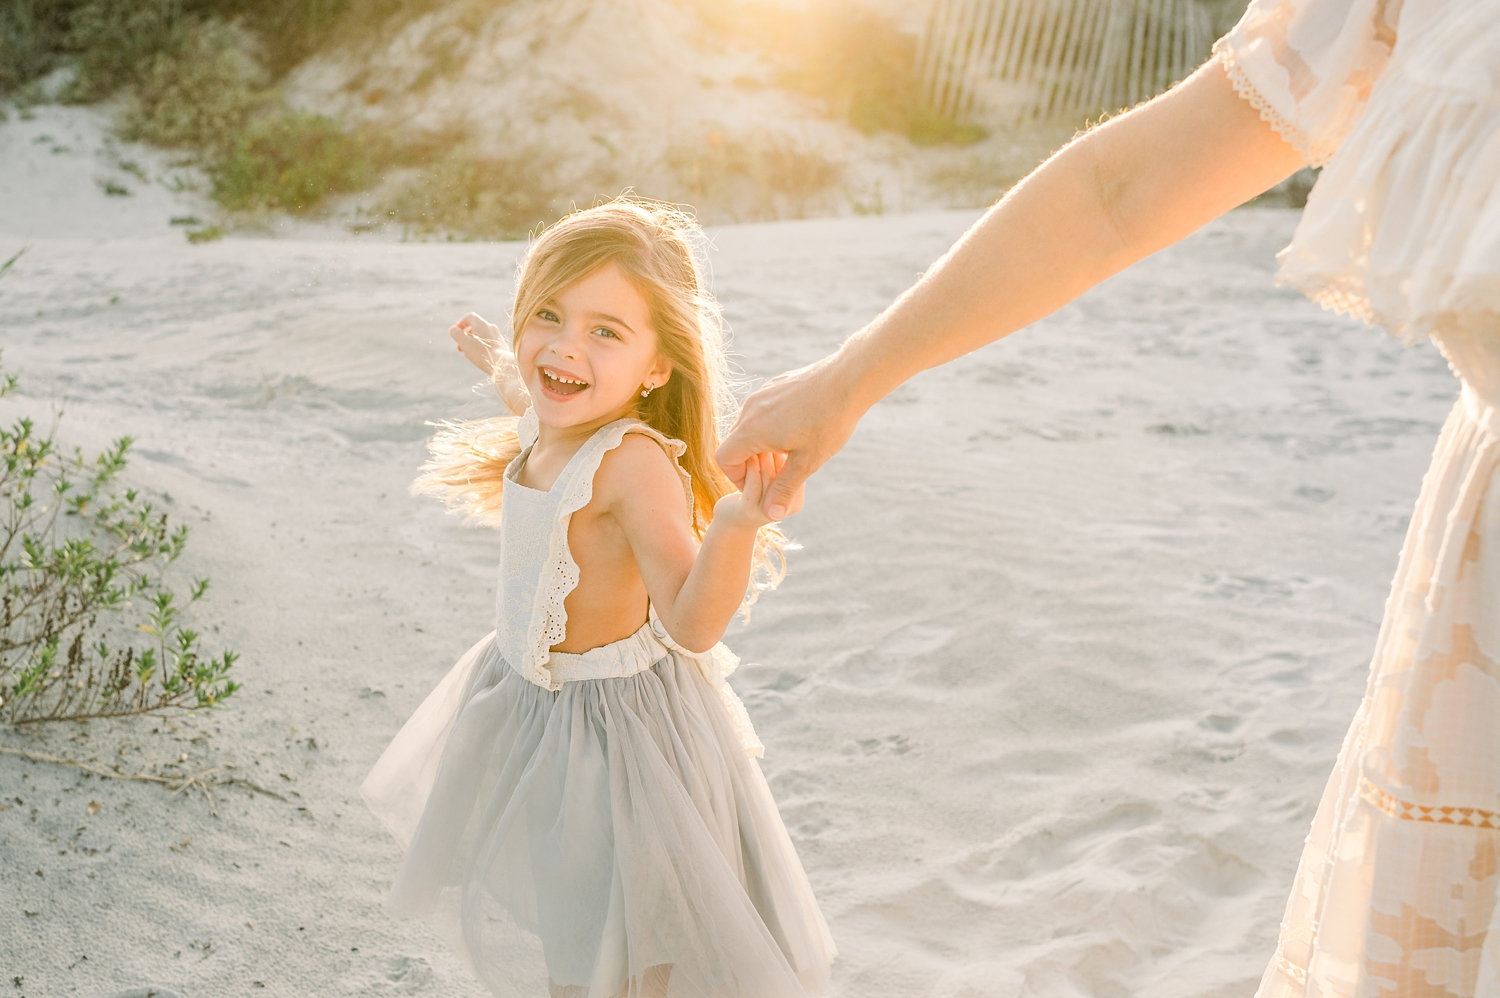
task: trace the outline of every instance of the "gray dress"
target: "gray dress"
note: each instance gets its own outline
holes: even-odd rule
[[[575,655],[550,651],[566,634],[565,598],[578,582],[578,568],[567,546],[570,517],[588,503],[600,459],[629,433],[648,434],[676,458],[684,445],[633,419],[605,425],[574,455],[549,491],[529,489],[515,480],[535,440],[535,420],[522,419],[522,453],[507,470],[501,524],[501,563],[496,628],[462,657],[402,728],[362,785],[365,798],[407,848],[390,897],[392,910],[415,915],[445,908],[457,913],[465,950],[480,978],[497,994],[544,994],[577,998],[651,995],[666,998],[797,998],[824,990],[835,948],[757,762],[760,746],[741,703],[724,680],[737,662],[722,644],[701,655],[677,647],[653,612],[631,636]]]

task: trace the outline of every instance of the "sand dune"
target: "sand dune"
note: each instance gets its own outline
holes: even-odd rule
[[[746,662],[736,681],[768,747],[764,765],[841,947],[833,994],[874,998],[1040,995],[1229,997],[1249,994],[1265,962],[1315,800],[1356,702],[1410,505],[1455,386],[1434,351],[1408,348],[1271,287],[1274,252],[1291,234],[1292,213],[1242,209],[1031,329],[905,387],[875,410],[788,527],[803,544],[785,584],[728,638]],[[212,714],[0,733],[0,744],[140,767],[174,760],[245,776],[278,796],[222,787],[213,801],[0,755],[0,974],[16,996],[101,995],[154,984],[181,995],[480,995],[480,989],[430,928],[392,921],[379,907],[397,851],[355,792],[366,767],[449,662],[489,627],[495,539],[406,494],[430,419],[491,409],[443,332],[467,308],[501,316],[520,246],[233,238],[194,247],[143,201],[100,196],[91,216],[65,201],[0,212],[0,258],[30,248],[0,284],[0,347],[22,384],[0,418],[65,400],[64,437],[90,447],[127,432],[137,441],[128,476],[192,529],[185,570],[214,580],[199,617],[211,645],[239,649],[242,691]],[[753,380],[817,357],[896,294],[976,216],[955,212],[731,227],[714,231],[713,270],[742,365]],[[0,172],[0,193],[72,199],[47,187]]]

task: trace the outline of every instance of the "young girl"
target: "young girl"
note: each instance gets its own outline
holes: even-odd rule
[[[754,756],[762,749],[726,677],[738,663],[717,640],[749,594],[780,580],[784,538],[759,510],[777,462],[762,454],[737,492],[713,462],[719,416],[732,412],[713,301],[701,284],[689,242],[700,233],[692,219],[657,203],[620,200],[569,215],[538,237],[520,268],[508,350],[493,327],[471,314],[450,329],[460,351],[488,372],[518,419],[449,424],[433,441],[433,456],[414,488],[443,495],[500,530],[500,589],[494,630],[465,654],[400,731],[361,787],[369,803],[408,847],[390,898],[398,913],[431,912],[446,895],[457,901],[465,949],[485,984],[497,994],[519,994],[527,967],[517,941],[539,940],[549,994],[569,998],[772,998],[816,994],[825,987],[834,946]]]

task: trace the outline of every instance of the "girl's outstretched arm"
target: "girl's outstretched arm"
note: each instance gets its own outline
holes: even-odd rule
[[[659,446],[646,437],[631,435],[606,457],[595,479],[596,499],[619,524],[644,581],[650,601],[672,638],[689,651],[707,651],[720,639],[746,596],[758,530],[769,521],[762,511],[764,487],[775,474],[775,463],[768,453],[748,462],[744,491],[727,495],[716,504],[714,517],[700,545],[691,533],[680,476]]]
[[[1276,184],[1302,165],[1301,157],[1235,91],[1222,64],[1213,59],[1173,89],[1075,139],[1041,165],[985,214],[918,282],[832,354],[808,366],[777,377],[749,397],[734,428],[717,453],[719,462],[734,481],[742,481],[747,461],[764,450],[789,453],[786,467],[769,489],[766,513],[776,519],[803,481],[846,442],[864,411],[913,374],[953,359],[1051,313],[1097,283]]]
[[[512,352],[502,337],[500,329],[477,314],[470,312],[449,327],[449,333],[455,342],[459,351],[488,377],[502,401],[513,414],[522,415],[530,406],[530,395],[522,380]]]

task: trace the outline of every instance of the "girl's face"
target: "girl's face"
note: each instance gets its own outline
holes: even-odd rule
[[[646,386],[659,387],[670,376],[670,365],[659,355],[657,336],[649,321],[649,306],[615,263],[608,263],[568,286],[540,306],[523,322],[516,353],[520,372],[530,392],[539,423],[552,428],[573,428],[589,431],[635,412],[640,393]]]

